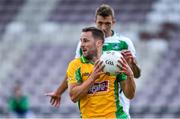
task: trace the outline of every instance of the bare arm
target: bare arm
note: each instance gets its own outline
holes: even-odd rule
[[[141,75],[141,71],[138,65],[137,66],[137,61],[133,58],[131,62],[129,63],[128,63],[130,67],[134,74],[135,79],[136,78],[139,78]]]
[[[80,85],[74,84],[69,84],[68,88],[69,86],[69,94],[71,98],[71,100],[75,103],[76,102],[80,99],[86,95],[87,95],[87,93],[89,89],[94,83],[95,79],[91,78],[91,75],[87,80]]]
[[[67,82],[67,74],[64,79],[55,92],[46,93],[45,95],[51,97],[50,100],[51,105],[53,105],[55,107],[59,107],[60,106],[61,96],[65,91],[68,87]]]
[[[64,79],[57,89],[56,92],[58,95],[62,95],[66,90],[68,88],[67,79],[67,74]]]
[[[101,64],[103,63],[98,60],[95,64],[94,67],[94,68],[91,74],[88,78],[88,79],[83,82],[83,83],[79,85],[74,83],[75,84],[70,84],[68,85],[69,93],[70,96],[72,101],[75,102],[76,102],[80,99],[87,95],[87,93],[92,85],[93,85],[96,79],[98,79],[101,74],[105,72],[102,72],[102,69],[105,67]]]
[[[120,82],[121,87],[125,95],[128,99],[132,99],[134,97],[135,93],[136,87],[134,79],[134,76],[132,71],[128,64],[124,58],[121,58],[121,60],[119,60],[119,62],[122,66],[120,68],[119,64],[118,66],[120,69],[119,73],[122,73],[127,75],[127,79],[123,81]]]
[[[127,76],[127,79],[125,81],[121,81],[120,84],[123,91],[125,95],[128,99],[133,99],[134,98],[136,86],[134,81],[133,76]]]

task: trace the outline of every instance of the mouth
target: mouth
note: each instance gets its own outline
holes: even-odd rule
[[[87,49],[82,49],[83,54],[86,54],[87,53]]]

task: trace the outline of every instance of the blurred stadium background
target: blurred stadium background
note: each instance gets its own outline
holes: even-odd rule
[[[104,3],[111,5],[115,10],[117,22],[115,30],[120,33],[131,38],[137,50],[137,58],[142,70],[142,74],[141,78],[136,80],[137,86],[137,91],[136,96],[132,101],[130,113],[135,118],[166,118],[164,117],[175,118],[180,117],[180,39],[180,0],[0,0],[0,117],[8,117],[7,98],[11,93],[11,89],[16,82],[21,82],[23,85],[24,93],[29,96],[30,103],[30,107],[36,117],[64,117],[68,118],[79,117],[77,105],[72,103],[69,98],[67,92],[63,95],[61,105],[58,109],[51,106],[49,102],[49,98],[44,96],[44,93],[55,90],[64,77],[68,62],[75,56],[75,49],[78,42],[81,29],[85,26],[94,25],[94,14],[97,7]]]

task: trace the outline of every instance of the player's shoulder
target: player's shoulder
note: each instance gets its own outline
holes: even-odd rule
[[[123,41],[130,41],[132,40],[128,37],[124,35],[120,34],[116,32],[114,33],[114,37],[115,37]]]
[[[76,58],[72,60],[71,60],[69,64],[70,65],[77,65],[81,63],[81,62],[80,58]]]
[[[128,37],[124,35],[120,34],[116,32],[115,32],[113,36],[117,39],[119,39],[119,41],[123,41],[127,43],[128,44],[132,44],[132,40]]]

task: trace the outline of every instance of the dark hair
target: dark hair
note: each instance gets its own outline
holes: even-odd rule
[[[102,32],[103,31],[95,27],[86,27],[82,29],[82,32],[89,32],[89,30],[92,34],[94,38],[97,38],[101,39],[104,44],[104,33]]]
[[[110,6],[106,4],[102,4],[99,8],[97,8],[95,15],[96,18],[97,16],[98,15],[103,17],[112,16],[112,18],[116,17],[114,15],[114,9]]]

